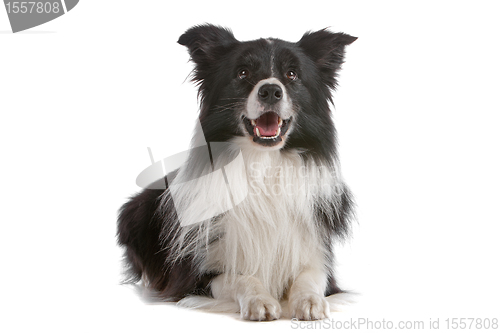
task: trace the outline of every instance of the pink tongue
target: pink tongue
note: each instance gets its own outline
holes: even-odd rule
[[[278,123],[279,119],[278,115],[274,112],[267,112],[257,119],[256,120],[256,125],[255,127],[259,129],[261,136],[266,136],[271,137],[276,135],[276,131],[277,131],[279,127]]]

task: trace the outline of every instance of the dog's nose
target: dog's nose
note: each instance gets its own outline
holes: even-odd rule
[[[260,100],[269,104],[272,104],[277,102],[282,99],[283,95],[283,92],[280,86],[276,84],[266,84],[262,86],[261,86],[258,92],[259,98]]]

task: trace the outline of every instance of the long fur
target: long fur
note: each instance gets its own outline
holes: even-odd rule
[[[184,299],[183,304],[194,306],[219,304],[221,309],[237,309],[247,319],[274,319],[280,316],[279,301],[290,300],[291,314],[308,319],[320,319],[329,308],[313,295],[312,290],[318,290],[321,297],[341,292],[334,278],[333,242],[347,237],[349,233],[353,202],[349,191],[342,179],[336,149],[335,130],[331,117],[331,91],[336,85],[336,77],[343,61],[345,46],[357,39],[348,35],[324,30],[305,34],[299,42],[291,43],[273,39],[239,42],[229,30],[211,25],[203,25],[192,28],[180,37],[179,43],[187,47],[195,66],[192,80],[198,84],[201,98],[200,124],[208,146],[193,149],[186,163],[179,169],[164,178],[169,187],[165,190],[146,189],[129,200],[120,210],[118,222],[118,242],[124,247],[129,281],[142,281],[168,301]],[[277,149],[261,147],[246,132],[241,118],[258,110],[253,106],[259,88],[265,84],[276,84],[283,89],[283,101],[275,111],[292,119],[288,132]],[[291,68],[299,73],[299,80],[289,81],[282,74]],[[252,75],[244,80],[234,79],[243,65]],[[207,298],[212,296],[219,298],[215,303]],[[262,304],[255,305],[256,294]],[[308,299],[299,298],[303,294],[311,295]]]

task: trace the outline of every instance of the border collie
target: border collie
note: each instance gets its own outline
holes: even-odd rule
[[[200,107],[199,123],[187,161],[164,178],[165,187],[149,187],[131,198],[120,210],[118,221],[118,243],[123,246],[130,280],[134,282],[142,280],[144,284],[167,300],[176,301],[187,298],[232,302],[245,320],[274,320],[283,315],[282,308],[288,307],[288,316],[302,320],[318,320],[328,317],[330,311],[326,296],[343,292],[337,285],[333,272],[333,243],[348,236],[353,215],[353,200],[342,179],[336,151],[336,134],[331,115],[332,95],[344,57],[345,47],[358,38],[342,33],[333,33],[325,29],[307,33],[296,43],[271,38],[239,42],[230,30],[205,23],[187,30],[177,42],[186,47],[195,66],[191,77],[199,85]]]

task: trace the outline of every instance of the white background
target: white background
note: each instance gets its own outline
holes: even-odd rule
[[[305,31],[326,28],[360,37],[347,50],[346,61],[335,97],[334,117],[338,129],[343,174],[357,197],[359,221],[352,240],[338,249],[338,273],[341,286],[361,293],[360,302],[332,316],[339,321],[362,317],[372,320],[411,321],[441,318],[441,329],[447,317],[500,317],[499,230],[500,57],[498,9],[495,2],[355,1],[293,2],[266,1],[230,2],[198,1],[173,2],[161,1],[81,1],[69,14],[23,33],[11,34],[6,12],[0,7],[0,119],[1,267],[2,331],[101,332],[165,332],[231,328],[240,331],[291,329],[290,320],[258,324],[239,321],[238,317],[183,309],[167,304],[145,304],[131,287],[119,285],[121,251],[115,244],[116,211],[128,196],[139,190],[134,178],[150,163],[146,147],[152,147],[157,160],[187,148],[197,113],[196,88],[186,79],[192,67],[185,48],[175,43],[178,37],[192,25],[208,22],[230,27],[241,41],[272,36],[296,42]]]

